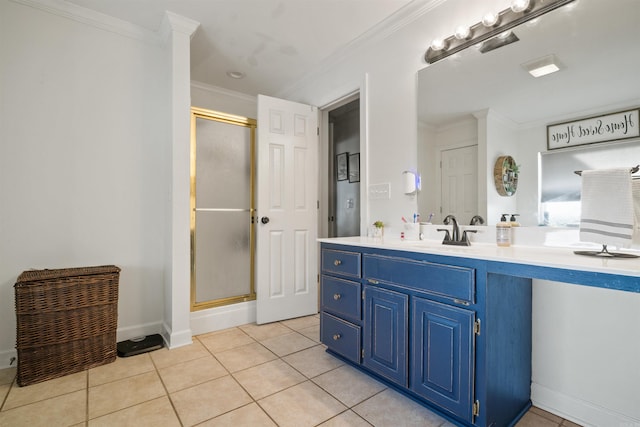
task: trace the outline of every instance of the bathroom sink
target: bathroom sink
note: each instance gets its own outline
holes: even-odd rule
[[[488,245],[478,244],[473,244],[469,246],[448,245],[442,244],[442,241],[426,240],[421,241],[405,241],[402,246],[416,250],[421,250],[419,249],[443,253],[477,254],[481,254]]]

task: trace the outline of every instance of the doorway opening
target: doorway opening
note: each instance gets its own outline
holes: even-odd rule
[[[361,223],[360,164],[361,160],[360,153],[360,99],[356,97],[333,109],[328,112],[328,153],[329,157],[328,202],[328,237],[359,236],[361,231]]]

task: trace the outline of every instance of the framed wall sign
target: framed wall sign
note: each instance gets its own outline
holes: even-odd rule
[[[640,109],[637,108],[629,110],[567,122],[550,125],[547,126],[547,148],[550,150],[575,146],[605,142],[640,137],[640,131],[639,121],[640,115]]]
[[[360,153],[349,155],[348,169],[349,181],[351,183],[360,181]]]
[[[348,157],[348,153],[347,152],[336,155],[336,161],[337,181],[342,181],[348,179],[348,165],[347,161]]]

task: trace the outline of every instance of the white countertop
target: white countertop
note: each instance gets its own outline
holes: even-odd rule
[[[573,253],[573,248],[515,245],[508,247],[499,247],[495,244],[487,243],[474,243],[470,246],[454,246],[442,245],[440,240],[403,240],[387,237],[379,238],[360,236],[354,237],[330,238],[317,239],[320,242],[383,249],[398,250],[428,254],[449,256],[537,266],[638,277],[640,278],[640,258],[607,258],[577,255]]]

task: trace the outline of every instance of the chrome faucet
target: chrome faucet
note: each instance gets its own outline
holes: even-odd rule
[[[470,225],[476,225],[480,224],[481,225],[485,223],[484,219],[480,215],[476,215],[471,218]]]
[[[442,244],[449,245],[470,246],[470,241],[469,241],[467,233],[476,233],[478,230],[464,230],[461,237],[459,227],[456,219],[453,215],[449,215],[444,218],[443,223],[446,225],[452,224],[452,230],[450,234],[448,229],[437,229],[437,231],[443,231],[446,233],[444,238]]]

